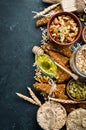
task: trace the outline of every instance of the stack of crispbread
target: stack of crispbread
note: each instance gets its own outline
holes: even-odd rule
[[[47,102],[46,102],[38,109],[37,116],[37,121],[40,126],[45,130],[58,130],[62,128],[65,124],[67,116],[67,114],[65,108],[60,104],[55,102],[49,101]]]

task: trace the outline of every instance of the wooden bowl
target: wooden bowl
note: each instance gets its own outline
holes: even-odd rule
[[[48,35],[50,39],[53,43],[55,43],[59,45],[67,45],[65,46],[70,45],[76,42],[80,37],[82,30],[82,25],[79,19],[75,14],[68,12],[59,12],[61,13],[56,13],[56,14],[52,16],[47,25],[47,29]],[[66,42],[62,43],[54,39],[51,32],[50,31],[50,27],[55,18],[59,18],[57,17],[61,16],[63,15],[67,16],[65,17],[70,16],[72,18],[77,25],[78,28],[77,35],[76,35],[74,40],[70,42]],[[69,21],[70,21],[70,20],[69,19]],[[58,38],[57,37],[57,39],[58,39]]]
[[[82,31],[82,39],[85,44],[86,42],[86,27],[84,27]]]
[[[70,94],[69,89],[70,84],[74,82],[74,83],[81,82],[81,83],[86,85],[86,83],[85,83],[82,81],[76,80],[76,81],[72,79],[72,80],[69,81],[66,88],[67,96],[68,94],[69,98],[75,101],[80,101],[78,102],[82,101],[86,101],[86,97],[84,98],[78,98],[74,97]],[[75,93],[73,90],[72,86],[71,85],[70,90],[71,90]],[[75,86],[76,91],[77,93],[77,86]]]

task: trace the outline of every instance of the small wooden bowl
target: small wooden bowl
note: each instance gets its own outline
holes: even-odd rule
[[[68,46],[74,43],[80,38],[82,30],[82,25],[79,19],[75,14],[68,12],[59,12],[61,13],[57,13],[52,16],[47,25],[47,29],[48,35],[50,39],[53,43],[55,43],[59,45],[63,45]],[[56,17],[61,16],[64,15],[69,16],[73,19],[75,19],[73,20],[77,23],[79,31],[78,29],[78,33],[75,39],[71,42],[65,43],[63,44],[58,41],[55,40],[52,36],[50,32],[50,26],[52,22]]]
[[[85,44],[86,42],[86,27],[84,27],[82,31],[82,39]]]
[[[76,81],[72,79],[72,80],[69,81],[66,88],[67,96],[68,94],[69,98],[73,100],[78,102],[85,101],[86,99],[86,98],[77,99],[77,98],[72,97],[68,90],[68,88],[70,84],[70,83],[74,81],[74,82],[78,82]]]

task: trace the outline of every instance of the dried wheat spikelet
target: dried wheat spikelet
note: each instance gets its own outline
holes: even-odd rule
[[[57,3],[61,2],[61,0],[60,0],[41,0],[46,3],[52,3],[50,4]]]
[[[26,96],[20,93],[16,93],[17,95],[18,96],[24,100],[25,100],[31,103],[39,106],[39,104],[33,100],[33,99]]]
[[[31,96],[36,103],[39,104],[40,107],[42,105],[40,101],[35,94],[31,89],[32,88],[27,87],[27,88],[29,91]]]
[[[76,102],[78,101],[68,100],[70,99],[67,100],[55,98],[49,97],[48,96],[49,100],[57,102],[64,103],[65,105],[65,103],[69,104],[67,103],[72,104],[81,104],[79,103],[83,104],[81,103],[86,103],[86,101]]]
[[[60,4],[52,4],[54,5],[50,5],[50,6],[46,8],[42,11],[38,13],[33,17],[34,19],[44,15],[45,14],[56,7],[57,6]]]

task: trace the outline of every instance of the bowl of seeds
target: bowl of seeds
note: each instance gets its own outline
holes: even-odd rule
[[[72,80],[69,81],[67,85],[67,88],[66,88],[68,96],[73,100],[79,101],[83,101],[84,100],[85,102],[86,98],[86,82],[80,81],[81,80],[76,80],[76,81],[72,79]]]

